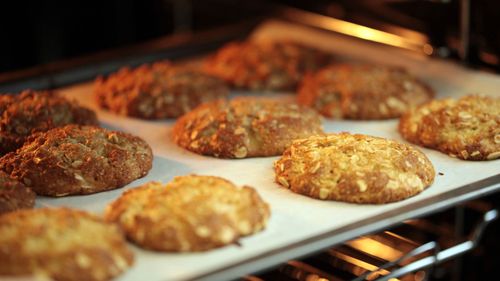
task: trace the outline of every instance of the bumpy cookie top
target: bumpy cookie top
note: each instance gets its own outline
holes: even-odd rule
[[[240,188],[228,181],[218,177],[190,175],[175,178],[171,183],[165,184],[151,182],[137,188],[127,191],[118,199],[109,206],[106,213],[107,220],[117,222],[124,230],[129,238],[142,247],[165,251],[202,251],[229,244],[234,242],[241,237],[260,231],[265,227],[270,214],[269,206],[264,202],[253,188],[245,186]]]
[[[222,80],[191,67],[176,66],[166,61],[151,64],[146,64],[134,69],[125,67],[106,78],[100,77],[96,79],[94,87],[94,94],[99,105],[117,114],[148,119],[157,119],[175,117],[182,115],[201,103],[228,96],[228,88]]]
[[[0,242],[2,249],[0,253],[0,275],[25,275],[32,274],[49,276],[56,280],[109,280],[126,270],[133,263],[133,256],[126,246],[125,240],[116,226],[104,223],[101,219],[84,212],[64,208],[52,209],[48,208],[16,211],[0,216]]]
[[[326,53],[289,41],[248,41],[244,42],[231,42],[223,47],[212,57],[207,60],[205,66],[205,70],[210,73],[222,78],[238,88],[246,88],[256,90],[293,90],[304,74],[309,71],[314,71],[332,61],[332,57]]]
[[[21,148],[15,153],[9,153],[0,159],[0,168],[14,178],[22,182],[27,186],[32,188],[38,195],[63,196],[73,194],[88,194],[120,187],[147,174],[152,165],[152,151],[148,144],[138,137],[122,132],[112,131],[102,128],[90,126],[67,125],[31,136]]]
[[[8,94],[0,95],[0,156],[14,150],[20,147],[28,136],[34,133],[46,131],[53,128],[63,126],[69,124],[94,125],[98,124],[95,112],[89,109],[82,107],[75,103],[53,93],[45,91],[38,91],[27,90],[18,95],[12,95]]]
[[[401,200],[419,193],[432,183],[435,175],[433,165],[424,154],[408,145],[381,138],[355,134],[341,133],[322,136],[313,136],[305,139],[297,140],[284,152],[283,157],[275,163],[276,181],[285,187],[295,192],[316,198],[328,200],[334,200],[358,203],[386,203]]]
[[[295,104],[263,99],[247,98],[239,98],[229,101],[218,101],[204,104],[177,120],[173,130],[174,141],[181,146],[196,153],[224,158],[240,158],[260,156],[271,156],[281,154],[287,146],[291,144],[292,140],[322,133],[321,118],[314,110]]]
[[[326,67],[314,74],[305,77],[298,92],[298,102],[313,107],[322,114],[329,117],[353,119],[383,119],[399,117],[408,109],[430,100],[434,94],[430,88],[405,71],[404,69],[384,66],[348,64],[337,64]]]
[[[467,160],[492,160],[500,158],[500,98],[472,95],[462,97],[458,99],[448,99],[436,100],[421,106],[409,112],[402,117],[399,124],[399,130],[403,137],[411,142],[436,149],[455,157]]]

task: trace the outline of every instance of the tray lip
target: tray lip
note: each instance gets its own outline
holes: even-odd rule
[[[424,199],[409,204],[338,228],[333,229],[311,237],[268,251],[202,274],[186,279],[179,280],[230,280],[241,276],[245,274],[258,272],[273,267],[290,259],[303,257],[333,246],[358,236],[364,235],[396,225],[405,220],[415,218],[450,208],[458,204],[494,193],[500,190],[500,171],[498,174],[464,185],[453,190]],[[258,261],[262,263],[266,259],[270,260],[274,258],[274,261],[267,261],[266,267],[257,266]],[[293,251],[301,252],[292,256]]]

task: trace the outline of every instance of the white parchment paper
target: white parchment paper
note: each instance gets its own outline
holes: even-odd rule
[[[152,180],[167,182],[175,176],[192,173],[221,176],[241,185],[252,185],[271,206],[272,215],[266,230],[241,240],[241,246],[233,245],[203,253],[183,254],[168,254],[142,250],[132,245],[136,259],[133,268],[123,275],[119,280],[170,280],[189,279],[222,267],[269,251],[361,220],[456,188],[500,173],[500,160],[479,162],[457,160],[437,151],[421,148],[435,165],[436,171],[445,174],[436,176],[435,183],[422,193],[405,201],[384,205],[360,205],[316,200],[290,192],[274,182],[273,163],[278,157],[225,160],[197,155],[176,146],[171,139],[171,129],[173,121],[145,121],[117,116],[97,109],[92,96],[92,82],[61,89],[62,93],[78,100],[83,104],[96,110],[101,121],[105,127],[129,132],[140,136],[152,146],[155,157],[152,169],[148,175],[120,189],[91,195],[56,198],[39,197],[37,206],[68,206],[99,213],[125,190]],[[339,55],[342,59],[364,61],[403,66],[433,86],[439,97],[478,93],[499,96],[500,76],[466,69],[456,64],[426,57],[388,47],[363,42],[283,22],[271,21],[259,26],[253,34],[253,38],[289,38]],[[327,132],[345,131],[379,136],[403,141],[397,132],[397,120],[383,121],[340,121],[324,120],[324,127]],[[281,99],[293,99],[293,93],[272,94]]]

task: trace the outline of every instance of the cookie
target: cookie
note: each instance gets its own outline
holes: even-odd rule
[[[431,101],[405,114],[400,120],[399,131],[404,138],[413,143],[438,150],[451,156],[466,160],[492,160],[500,158],[500,98],[472,95],[454,99],[450,98]]]
[[[98,77],[94,85],[94,94],[99,106],[117,114],[146,119],[157,119],[177,117],[189,111],[201,103],[225,97],[228,95],[228,89],[224,81],[194,68],[175,66],[166,61],[150,64],[145,64],[135,69],[123,68],[106,78]]]
[[[112,131],[102,128],[90,126],[67,125],[34,135],[15,153],[9,153],[0,159],[0,168],[12,177],[24,183],[39,195],[56,196],[63,196],[75,194],[89,194],[121,187],[136,179],[145,176],[152,166],[152,151],[148,144],[138,137],[122,132]]]
[[[19,209],[30,208],[34,206],[36,194],[29,188],[25,186],[21,183],[15,180],[11,179],[8,175],[1,171],[0,172],[0,215],[5,213]]]
[[[265,99],[243,97],[228,101],[217,101],[201,105],[194,110],[178,119],[173,128],[173,134],[174,140],[178,145],[195,153],[223,158],[238,158],[280,155],[291,143],[293,139],[302,138],[312,135],[322,133],[321,118],[316,112],[306,107],[291,103],[287,103]]]
[[[32,275],[58,281],[69,281],[78,280],[99,281],[110,280],[124,272],[133,262],[133,253],[127,248],[125,240],[119,229],[115,225],[107,224],[101,219],[93,215],[80,211],[63,208],[46,208],[44,209],[20,210],[0,216],[0,277],[24,277]]]
[[[126,191],[122,196],[108,206],[105,216],[108,221],[115,222],[120,225],[130,240],[142,247],[159,251],[176,252],[183,252],[204,251],[230,244],[235,242],[241,237],[253,234],[264,229],[270,214],[269,206],[264,202],[253,188],[247,186],[237,187],[229,181],[218,177],[189,175],[174,178],[170,183],[164,184],[156,182],[151,182],[137,188]]]
[[[322,200],[333,200],[356,203],[363,203],[382,204],[402,200],[415,195],[419,193],[432,184],[435,174],[433,165],[423,153],[408,145],[381,138],[356,134],[341,133],[321,136],[313,136],[305,139],[297,140],[285,151],[281,159],[275,162],[276,182],[294,192]]]
[[[0,156],[13,151],[22,146],[27,137],[34,133],[46,131],[53,128],[63,126],[69,124],[94,125],[98,125],[96,114],[91,110],[81,106],[76,103],[54,93],[46,91],[37,91],[27,90],[18,95],[6,94],[0,95]]]
[[[330,65],[314,74],[307,75],[302,82],[298,92],[298,102],[311,107],[315,109],[323,115],[332,118],[359,119],[367,120],[378,119],[387,119],[399,117],[408,110],[432,99],[434,93],[431,88],[408,73],[404,69],[384,66],[347,64]]]
[[[249,41],[245,42],[233,42],[226,45],[219,49],[216,54],[206,60],[204,69],[208,72],[223,79],[235,87],[239,88],[257,90],[294,90],[298,83],[306,72],[314,71],[332,61],[332,56],[320,51],[289,41]]]

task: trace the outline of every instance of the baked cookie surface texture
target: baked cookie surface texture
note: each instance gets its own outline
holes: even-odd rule
[[[356,134],[341,133],[322,136],[313,136],[305,139],[297,140],[284,152],[282,158],[275,162],[275,168],[276,182],[294,192],[322,200],[333,200],[356,203],[366,203],[379,204],[397,201],[416,195],[432,184],[435,174],[433,165],[423,153],[409,145],[381,138]]]
[[[129,239],[142,247],[159,251],[178,252],[204,251],[236,242],[240,238],[260,231],[265,228],[270,212],[269,206],[264,202],[253,188],[245,186],[239,187],[224,179],[218,177],[189,175],[176,177],[170,182],[166,184],[151,182],[137,188],[126,191],[122,196],[108,206],[105,217],[108,221],[115,222],[121,226]]]
[[[413,143],[438,150],[451,156],[466,160],[492,160],[500,158],[500,98],[470,95],[455,99],[445,99],[435,100],[421,106],[405,114],[400,120],[399,131],[404,138]]]
[[[312,135],[322,133],[321,118],[314,110],[300,105],[264,99],[246,98],[242,97],[229,101],[218,101],[204,104],[178,119],[173,128],[173,139],[180,146],[195,153],[223,158],[240,158],[279,155],[290,145],[293,139],[302,138]]]
[[[54,93],[45,91],[37,91],[27,90],[17,95],[7,94],[0,95],[0,156],[12,151],[22,146],[27,137],[34,133],[46,131],[51,129],[69,124],[92,125],[98,125],[96,114],[91,110],[81,106],[76,103]]]
[[[235,87],[239,88],[257,90],[294,90],[298,83],[305,73],[316,70],[332,61],[332,56],[323,52],[289,41],[248,41],[244,42],[232,42],[224,46],[214,55],[205,62],[205,70],[210,73],[223,79]]]
[[[144,140],[130,134],[91,126],[68,125],[34,135],[16,152],[11,152],[0,159],[0,169],[32,189],[39,195],[58,196],[77,194],[89,194],[121,187],[140,177],[146,175],[152,166],[152,150]]]
[[[12,211],[19,209],[32,208],[35,203],[35,199],[36,195],[31,189],[25,186],[21,183],[17,181],[12,179],[4,172],[0,171],[0,214]]]
[[[403,69],[393,67],[357,64],[339,64],[326,67],[313,74],[309,74],[304,78],[298,91],[298,102],[313,108],[326,117],[365,120],[398,118],[409,109],[428,101],[434,96],[432,89],[428,86],[411,75]]]
[[[105,223],[102,219],[84,212],[63,208],[51,209],[42,209],[22,210],[13,212],[0,216],[0,277],[29,276],[47,277],[57,281],[67,281],[80,280],[99,281],[110,280],[124,272],[133,262],[133,254],[127,247],[124,237],[117,226]]]
[[[225,98],[229,93],[225,82],[218,78],[191,67],[174,66],[173,64],[164,61],[148,65],[148,64],[132,69],[125,67],[105,78],[101,77],[97,78],[94,85],[94,94],[99,106],[117,114],[146,119],[157,119],[177,117],[189,111],[201,103],[221,98]]]

